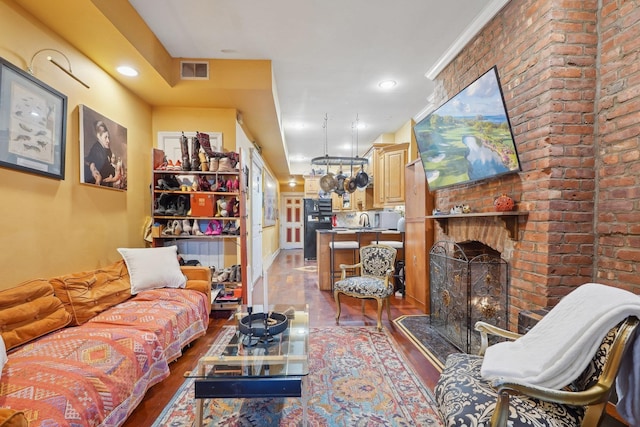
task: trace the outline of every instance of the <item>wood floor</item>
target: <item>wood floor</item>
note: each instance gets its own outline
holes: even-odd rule
[[[285,250],[280,252],[267,273],[269,295],[268,304],[285,303],[289,304],[302,303],[309,304],[310,318],[310,327],[335,325],[335,303],[331,292],[317,290],[316,261],[304,261],[302,250]],[[184,381],[183,375],[193,367],[197,361],[206,351],[224,325],[234,324],[229,318],[230,312],[213,312],[207,334],[194,342],[179,359],[170,365],[171,376],[150,389],[141,403],[125,423],[123,427],[143,427],[152,425],[162,410]],[[432,389],[440,374],[404,335],[394,325],[383,311],[383,326],[389,330],[407,358],[428,387]],[[367,301],[364,317],[361,311],[360,301],[352,298],[341,297],[342,312],[339,325],[376,326],[376,308],[373,301]],[[400,296],[391,296],[391,319],[397,318],[402,315],[421,314],[418,310]]]

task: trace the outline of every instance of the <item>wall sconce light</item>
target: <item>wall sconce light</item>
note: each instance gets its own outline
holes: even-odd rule
[[[49,51],[56,52],[63,56],[67,62],[67,68],[65,68],[59,63],[49,55],[46,59],[64,72],[78,82],[88,89],[90,88],[89,86],[73,74],[70,62],[67,56],[63,53],[56,49],[46,48],[38,51],[32,56],[31,60],[27,69],[28,73],[34,76],[33,67],[33,63],[36,57],[41,53]]]

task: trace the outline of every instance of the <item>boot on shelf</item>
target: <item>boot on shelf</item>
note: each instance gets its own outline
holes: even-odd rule
[[[213,157],[214,153],[211,147],[210,142],[210,137],[208,134],[197,132],[196,137],[201,146],[209,157]]]
[[[219,159],[216,157],[210,157],[209,160],[209,171],[214,172],[218,171],[219,163]]]
[[[186,215],[188,210],[189,210],[188,203],[189,198],[185,196],[180,195],[177,200],[176,211],[175,215],[178,216],[184,216]]]
[[[182,157],[182,170],[186,171],[190,170],[190,160],[188,142],[188,138],[184,135],[183,131],[180,140],[180,145]]]
[[[199,171],[201,168],[201,160],[199,155],[200,149],[200,145],[197,138],[193,137],[191,140],[191,171]]]
[[[221,157],[219,160],[218,172],[234,172],[235,170],[232,165],[231,163],[231,159],[225,155],[225,157]]]

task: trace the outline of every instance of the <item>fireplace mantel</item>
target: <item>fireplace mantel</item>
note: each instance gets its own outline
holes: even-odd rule
[[[507,212],[492,212],[472,213],[450,214],[431,215],[424,217],[428,219],[434,219],[439,222],[445,234],[448,234],[448,230],[449,220],[458,220],[462,221],[469,218],[488,217],[498,217],[503,221],[511,239],[516,240],[519,238],[518,230],[519,218],[522,217],[527,217],[529,213],[525,211],[511,211]]]

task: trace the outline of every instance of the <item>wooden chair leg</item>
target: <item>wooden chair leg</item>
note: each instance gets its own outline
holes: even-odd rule
[[[334,298],[336,302],[337,308],[336,317],[335,315],[336,325],[340,324],[339,323],[339,318],[341,314],[340,296],[339,298],[339,296],[340,292],[336,290],[335,292],[334,290]]]
[[[390,306],[390,297],[386,297],[388,298],[385,298],[386,307],[387,311],[388,320],[391,321]]]
[[[378,331],[382,331],[382,324],[381,320],[382,314],[382,305],[383,307],[384,300],[380,298],[376,298],[377,304],[377,327]]]
[[[363,299],[365,298],[361,299],[361,309],[363,316],[365,313],[365,299]]]

